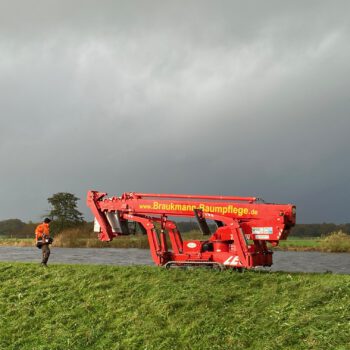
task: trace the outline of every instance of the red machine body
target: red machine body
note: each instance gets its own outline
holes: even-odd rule
[[[95,217],[95,225],[99,234],[99,239],[103,241],[110,241],[119,236],[129,234],[128,227],[128,221],[138,222],[148,237],[152,258],[157,265],[174,266],[193,265],[197,266],[204,265],[212,267],[251,268],[258,266],[272,266],[272,252],[267,246],[267,241],[276,247],[280,240],[286,239],[296,221],[296,207],[291,204],[279,204],[265,203],[255,197],[213,196],[192,195],[125,193],[118,197],[107,198],[105,193],[90,190],[87,195],[87,204]],[[183,240],[175,222],[168,217],[192,217],[196,219],[203,234],[209,237],[204,240]],[[210,231],[207,220],[213,220],[217,227],[214,233]]]

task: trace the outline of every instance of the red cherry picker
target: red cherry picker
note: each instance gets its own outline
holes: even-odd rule
[[[118,197],[107,197],[107,193],[93,191],[89,191],[87,195],[87,204],[95,218],[95,228],[101,241],[111,241],[116,237],[129,234],[129,221],[137,222],[148,237],[151,254],[155,264],[166,267],[203,266],[223,268],[227,267],[238,269],[272,265],[272,251],[268,248],[267,242],[276,247],[280,240],[285,240],[295,224],[296,218],[296,207],[291,204],[280,204],[266,203],[255,197],[216,196],[208,195],[158,194],[127,192]],[[177,217],[195,219],[205,239],[201,240],[183,240],[174,220]],[[214,222],[216,227],[215,232],[211,232],[207,220]]]

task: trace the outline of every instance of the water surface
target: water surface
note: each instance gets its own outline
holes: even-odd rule
[[[132,248],[127,249],[109,248],[52,248],[49,263],[52,264],[60,263],[71,264],[97,264],[120,265],[154,265],[150,255],[149,250]],[[328,272],[346,274],[350,274],[350,253],[344,253],[301,252],[287,251],[275,251],[273,258],[274,263],[272,267],[264,269],[271,271],[308,272]],[[41,259],[41,251],[35,247],[0,247],[0,261],[37,262],[39,263]]]

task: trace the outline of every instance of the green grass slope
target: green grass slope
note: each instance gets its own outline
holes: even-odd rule
[[[105,266],[53,265],[46,269],[33,264],[19,264],[0,263],[0,349],[22,350],[119,349],[191,349],[350,349],[350,276],[326,274],[298,274],[255,272],[238,273],[230,271],[219,272],[204,270],[167,270],[155,267],[117,267]]]

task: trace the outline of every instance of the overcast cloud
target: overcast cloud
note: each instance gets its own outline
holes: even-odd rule
[[[350,3],[346,1],[266,1],[168,1],[44,0],[8,1],[0,0],[0,181],[0,219],[17,218],[36,221],[48,209],[47,198],[56,192],[69,191],[81,198],[79,208],[89,220],[91,216],[85,206],[86,190],[95,189],[118,195],[125,191],[215,194],[258,196],[270,202],[293,203],[297,204],[298,222],[350,222],[349,201],[350,144],[348,138],[350,126]]]

